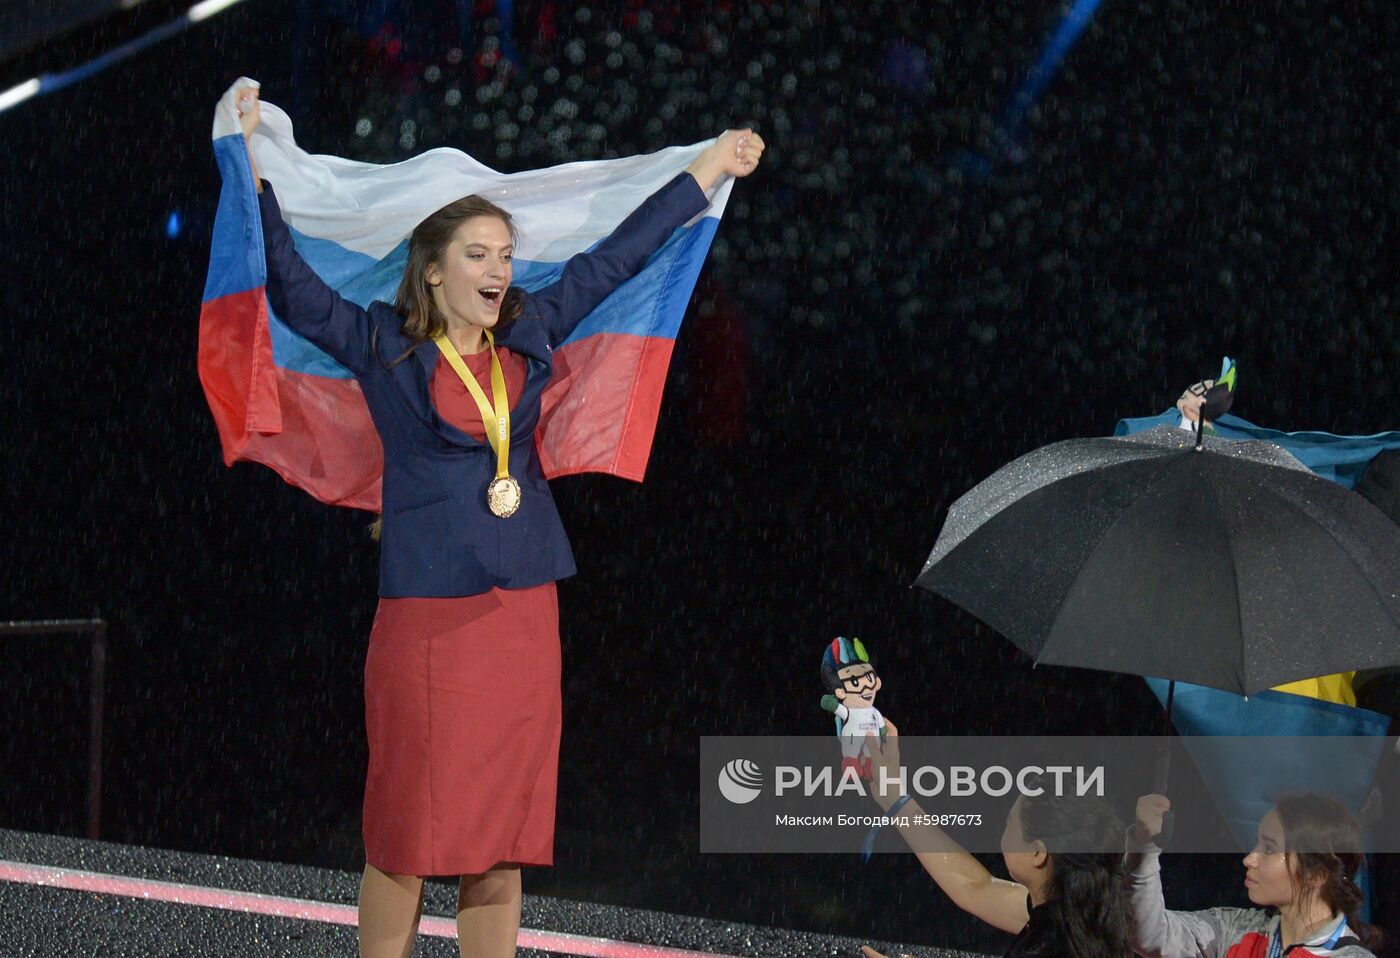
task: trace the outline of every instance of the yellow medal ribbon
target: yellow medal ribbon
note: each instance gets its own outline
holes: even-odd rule
[[[509,473],[510,417],[509,403],[503,369],[495,348],[493,334],[488,330],[483,330],[491,355],[491,373],[492,399],[489,403],[484,392],[444,331],[433,339],[439,349],[467,388],[479,408],[488,441],[497,457],[496,478],[488,485],[487,496],[488,506],[495,515],[504,518],[513,514],[520,505],[521,493],[519,484]]]

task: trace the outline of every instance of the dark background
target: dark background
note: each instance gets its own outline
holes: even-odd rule
[[[92,79],[1,114],[0,333],[0,620],[100,615],[112,623],[103,837],[166,847],[358,869],[363,767],[361,668],[374,605],[376,555],[363,514],[321,506],[257,465],[225,469],[195,373],[196,326],[218,181],[208,137],[215,100],[242,73],[291,114],[307,149],[384,162],[450,144],[504,171],[643,152],[752,123],[770,144],[758,176],[738,184],[680,338],[646,484],[583,476],[554,484],[581,572],[561,586],[566,689],[556,867],[527,873],[525,890],[824,931],[1000,948],[1006,941],[947,906],[910,856],[700,856],[694,795],[699,735],[827,733],[816,666],[832,634],[861,635],[886,679],[877,705],[908,733],[1153,734],[1161,712],[1138,679],[1030,665],[1010,645],[940,599],[911,587],[951,501],[1001,463],[1050,440],[1109,433],[1120,416],[1156,414],[1229,353],[1242,364],[1237,413],[1266,426],[1365,434],[1400,425],[1396,247],[1400,16],[1393,2],[1105,2],[1021,128],[1006,129],[1007,106],[1066,7],[1048,3],[517,2],[508,33],[492,3],[251,0]],[[86,653],[77,639],[0,642],[0,827],[82,833]],[[79,63],[180,13],[185,5],[148,0],[0,61],[0,87]],[[1243,902],[1235,860],[1190,864],[1190,882],[1168,883],[1173,905]]]

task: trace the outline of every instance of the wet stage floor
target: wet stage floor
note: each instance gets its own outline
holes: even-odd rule
[[[355,956],[358,873],[177,852],[0,829],[0,956],[194,956]],[[538,896],[525,895],[519,944],[522,955],[558,955],[585,958],[823,958],[858,955],[867,941]],[[454,881],[428,882],[416,956],[457,956]],[[962,958],[970,953],[885,942],[887,954],[911,953],[923,958]]]

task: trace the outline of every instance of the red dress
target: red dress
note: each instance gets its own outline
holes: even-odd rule
[[[370,754],[363,817],[367,862],[384,872],[422,876],[479,874],[500,863],[551,865],[561,716],[561,676],[557,597],[553,582],[530,588],[448,598],[381,598],[371,633],[365,671],[366,720]],[[481,440],[485,435],[478,406],[450,366],[440,357],[430,385],[434,406],[445,420]],[[526,360],[501,348],[509,401],[514,408],[525,382]],[[490,352],[462,357],[490,398]]]

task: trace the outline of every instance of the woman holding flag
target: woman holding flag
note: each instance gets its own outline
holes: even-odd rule
[[[709,192],[725,177],[753,173],[765,148],[761,137],[749,130],[728,130],[593,249],[570,258],[557,281],[529,294],[512,285],[515,232],[509,213],[476,195],[449,203],[414,228],[395,304],[354,305],[325,284],[299,256],[270,185],[260,180],[249,148],[264,234],[267,300],[280,319],[355,375],[384,446],[380,598],[366,662],[365,693],[370,759],[364,807],[366,865],[360,891],[360,954],[407,957],[416,936],[424,876],[460,875],[458,926],[462,955],[503,956],[514,952],[522,903],[519,866],[551,864],[561,712],[559,629],[555,581],[576,571],[532,438],[541,418],[541,393],[554,372],[554,352],[589,312],[636,272],[676,229],[707,209]],[[257,89],[248,85],[236,92],[243,137],[250,138],[260,119]]]

